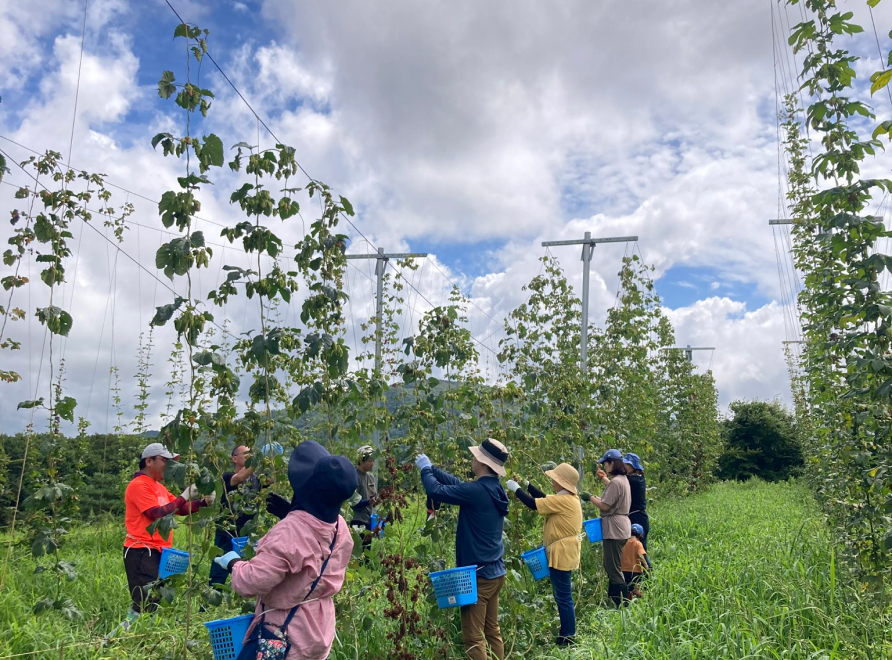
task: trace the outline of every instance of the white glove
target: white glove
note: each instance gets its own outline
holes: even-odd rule
[[[234,560],[242,560],[240,554],[234,551],[229,551],[223,555],[218,557],[214,559],[214,562],[224,569],[228,571],[230,562]]]
[[[520,484],[517,482],[513,480],[509,480],[506,482],[506,486],[510,491],[515,492],[520,488]]]
[[[416,458],[415,463],[419,470],[423,469],[427,467],[432,467],[432,463],[426,454],[419,454]]]
[[[197,487],[195,484],[191,484],[180,496],[188,502],[198,498],[199,496],[199,492]]]
[[[205,502],[206,500],[207,505],[211,505],[215,502],[216,498],[216,493],[215,491],[205,497]]]

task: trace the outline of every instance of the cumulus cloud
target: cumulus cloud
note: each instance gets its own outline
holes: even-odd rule
[[[663,310],[675,328],[681,345],[715,347],[715,352],[695,352],[693,357],[698,369],[711,369],[720,389],[720,404],[723,408],[736,399],[789,399],[787,369],[781,343],[784,333],[784,311],[776,301],[750,311],[745,303],[722,297],[711,297],[682,308]]]
[[[640,244],[598,246],[592,266],[591,314],[598,323],[615,299],[621,256],[637,251],[663,275],[677,265],[701,269],[714,296],[668,312],[680,343],[717,346],[712,362],[723,404],[737,397],[788,395],[780,348],[791,314],[778,303],[756,304],[728,297],[729,285],[743,283],[768,300],[782,299],[768,219],[779,212],[773,53],[768,8],[757,2],[705,3],[694,0],[597,3],[575,0],[545,5],[532,0],[419,4],[401,0],[384,3],[270,0],[220,3],[179,0],[176,4],[187,21],[219,21],[211,44],[232,79],[281,140],[294,146],[307,171],[349,197],[360,213],[355,223],[372,244],[392,251],[427,250],[434,256],[411,274],[401,321],[410,329],[429,305],[443,303],[452,280],[472,295],[469,323],[490,376],[498,372],[494,357],[503,317],[526,298],[521,287],[539,272],[542,240],[636,234]],[[104,173],[139,196],[115,190],[117,203],[128,199],[138,207],[122,253],[89,228],[76,233],[80,257],[63,296],[78,312],[66,350],[67,382],[99,430],[109,425],[109,367],[120,367],[127,417],[133,397],[137,341],[156,305],[183,291],[181,283],[160,282],[129,260],[128,254],[153,271],[153,252],[166,237],[151,201],[172,185],[183,166],[152,152],[146,141],[153,132],[177,131],[181,117],[151,89],[159,70],[177,67],[167,49],[147,48],[138,27],[172,20],[163,1],[91,0],[72,159],[75,166]],[[2,134],[32,148],[67,150],[77,74],[83,4],[58,0],[37,0],[0,6],[0,83],[30,90],[0,121]],[[245,255],[219,238],[219,228],[238,219],[226,192],[238,178],[224,171],[203,195],[201,227],[217,250],[210,266],[195,279],[201,297],[218,282],[223,264],[246,265]],[[269,148],[274,141],[210,66],[203,75],[218,96],[202,130]],[[32,318],[25,351],[13,357],[26,382],[4,391],[0,425],[20,429],[28,419],[5,402],[32,398],[39,373],[46,388],[47,368],[39,369],[44,334]],[[350,320],[347,341],[360,353],[357,325],[373,314],[370,261],[349,268]],[[171,332],[157,332],[152,419],[162,410]],[[241,299],[220,312],[236,333],[257,327],[256,304]],[[555,248],[576,291],[582,287],[579,248]],[[298,219],[280,228],[287,245],[299,239],[306,225]],[[871,33],[850,41],[856,50],[875,57]],[[448,254],[472,256],[478,272],[465,273]],[[353,254],[373,248],[348,226]],[[892,26],[892,5],[874,10],[879,26]],[[801,19],[785,8],[781,28]],[[864,171],[883,173],[889,164],[879,160]],[[858,65],[863,80],[879,61]],[[5,144],[22,161],[28,153]],[[9,180],[22,185],[26,180],[16,171]],[[32,308],[43,294],[34,286]]]

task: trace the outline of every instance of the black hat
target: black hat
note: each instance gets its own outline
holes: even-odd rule
[[[290,457],[288,474],[294,493],[291,510],[304,510],[324,522],[333,523],[337,521],[341,506],[353,493],[359,484],[356,470],[348,458],[341,456],[332,456],[321,444],[311,441],[306,441],[297,446]]]
[[[288,474],[289,481],[296,495],[303,490],[307,482],[312,476],[318,462],[323,458],[332,456],[322,445],[314,441],[305,441],[296,446],[289,459]]]

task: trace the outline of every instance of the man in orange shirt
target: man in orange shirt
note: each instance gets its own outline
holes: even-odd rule
[[[153,611],[157,606],[157,599],[152,597],[147,585],[158,580],[161,550],[172,546],[172,531],[165,538],[156,530],[150,534],[147,529],[152,523],[170,514],[186,515],[214,502],[215,494],[199,499],[198,487],[192,484],[177,498],[162,483],[167,462],[180,458],[170,453],[161,443],[152,443],[147,446],[142,453],[138,471],[128,485],[125,494],[125,515],[126,537],[124,543],[124,562],[132,603],[125,628],[144,611]]]

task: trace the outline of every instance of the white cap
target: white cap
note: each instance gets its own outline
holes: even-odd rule
[[[178,459],[179,455],[171,454],[162,443],[151,443],[142,451],[141,459],[146,459],[146,458],[159,456],[168,459]]]

